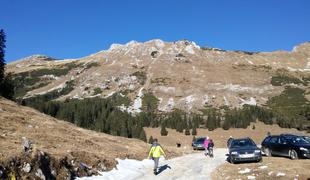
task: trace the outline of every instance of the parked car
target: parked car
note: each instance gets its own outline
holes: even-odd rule
[[[205,148],[204,147],[204,143],[205,137],[202,137],[198,138],[192,142],[192,146],[194,150],[204,150]]]
[[[230,143],[229,150],[229,160],[231,163],[242,162],[255,161],[260,162],[262,159],[262,155],[261,150],[260,150],[252,139],[247,137],[247,138],[236,139],[232,139]]]
[[[267,156],[280,156],[289,157],[294,160],[294,159],[303,158],[310,158],[310,144],[303,136],[299,136],[290,134],[280,134],[282,135],[277,135],[269,136],[264,139],[262,143],[262,149],[266,155]]]

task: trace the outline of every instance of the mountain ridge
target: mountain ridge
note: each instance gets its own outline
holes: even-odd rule
[[[75,81],[75,88],[68,94],[58,100],[69,98],[84,98],[96,96],[107,97],[115,93],[130,91],[127,95],[133,102],[138,99],[139,89],[144,88],[143,93],[151,92],[159,101],[158,111],[170,111],[175,108],[185,109],[189,111],[201,109],[206,105],[211,105],[217,107],[223,106],[240,107],[245,104],[262,105],[268,101],[268,97],[278,95],[284,90],[284,86],[275,86],[271,84],[272,78],[278,74],[282,74],[299,79],[309,76],[310,68],[310,43],[306,42],[294,47],[291,51],[257,52],[235,51],[228,51],[215,48],[201,48],[192,41],[182,40],[174,42],[165,42],[159,39],[143,42],[131,41],[125,44],[112,44],[110,48],[78,59],[67,59],[59,61],[49,61],[39,60],[34,56],[32,61],[21,61],[8,64],[7,70],[16,74],[44,69],[61,69],[70,65],[75,66],[68,69],[68,73],[60,76],[51,76],[46,86],[39,87],[27,92],[26,97],[45,93],[55,89],[62,89],[67,81]],[[300,88],[308,90],[308,86],[296,84]],[[96,88],[101,93],[95,94]]]

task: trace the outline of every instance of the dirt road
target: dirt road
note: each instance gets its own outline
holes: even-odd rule
[[[130,180],[137,179],[142,180],[146,179],[167,180],[202,180],[211,179],[211,172],[219,166],[224,163],[226,159],[227,149],[220,148],[214,150],[214,158],[206,157],[202,151],[167,160],[161,159],[160,164],[160,173],[156,177],[153,173],[153,164],[151,160],[136,161],[134,160],[119,160],[119,165],[118,163],[117,169],[104,173],[100,176],[84,178],[81,179],[94,180],[104,179],[113,180]]]

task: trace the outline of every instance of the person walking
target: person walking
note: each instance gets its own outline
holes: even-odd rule
[[[212,157],[213,157],[213,153],[214,143],[212,139],[209,140],[208,148],[209,156]]]
[[[231,143],[233,139],[233,137],[231,135],[227,141],[227,148],[229,148]]]
[[[205,156],[209,155],[208,154],[209,141],[209,137],[207,136],[204,141],[204,145],[203,143],[205,150]]]
[[[163,155],[165,158],[166,156],[166,155],[162,148],[158,142],[158,140],[156,139],[154,139],[150,150],[149,153],[148,157],[149,159],[153,159],[154,163],[154,174],[157,175],[157,172],[159,161],[160,156]]]

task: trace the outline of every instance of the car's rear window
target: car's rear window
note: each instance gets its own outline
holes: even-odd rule
[[[256,146],[254,142],[252,140],[248,139],[243,139],[239,140],[233,140],[231,144],[231,147],[234,147],[232,148],[237,147],[252,146]]]

